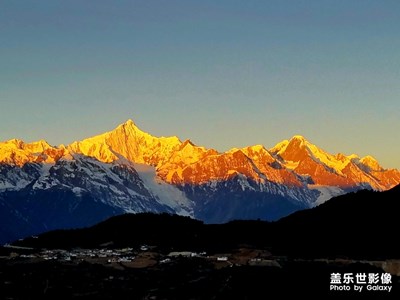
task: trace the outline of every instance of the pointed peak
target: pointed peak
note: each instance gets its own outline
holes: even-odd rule
[[[304,136],[300,135],[294,135],[290,140],[289,142],[296,141],[303,142],[301,143],[307,142],[307,140]]]
[[[126,125],[131,126],[136,126],[136,125],[132,119],[128,119],[125,123],[122,124]]]
[[[289,141],[287,147],[290,147],[301,148],[305,147],[310,144],[304,137],[305,136],[299,135],[294,135]]]
[[[132,119],[128,119],[127,121],[119,125],[118,127],[125,127],[134,128],[138,128],[137,126]]]
[[[182,143],[181,148],[183,148],[188,145],[193,146],[191,147],[196,147],[196,145],[189,139],[187,139]]]
[[[127,121],[119,125],[113,130],[110,132],[114,133],[123,134],[127,135],[134,132],[144,134],[149,135],[148,133],[143,131],[135,124],[133,120],[129,119]]]
[[[269,149],[269,152],[274,153],[278,153],[284,149],[286,148],[289,143],[289,141],[288,140],[284,140],[278,143],[273,147]]]
[[[310,156],[313,151],[319,149],[310,143],[301,135],[294,135],[289,141],[285,140],[276,145],[274,148],[270,149],[271,153],[278,154],[284,159],[290,161],[301,161]]]
[[[179,149],[180,150],[186,149],[185,150],[187,151],[189,149],[198,148],[190,139],[186,139],[185,141],[180,144]],[[172,138],[174,138],[173,136]],[[178,140],[179,142],[179,139]]]
[[[365,156],[360,160],[365,161],[377,162],[377,161],[373,156],[369,155],[368,155],[366,156]]]
[[[372,170],[377,171],[382,170],[382,168],[379,164],[377,160],[373,157],[369,155],[366,156],[360,159],[360,162],[365,165],[369,167]]]

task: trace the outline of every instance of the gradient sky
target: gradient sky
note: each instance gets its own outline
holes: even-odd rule
[[[110,130],[131,118],[141,129],[156,136],[176,135],[182,140],[189,138],[196,144],[222,151],[261,143],[268,148],[298,133],[330,153],[372,155],[386,168],[400,168],[400,1],[339,0],[275,1],[260,0],[142,1],[7,0],[0,3],[0,141],[18,137],[28,142],[44,139],[53,145],[66,144]]]

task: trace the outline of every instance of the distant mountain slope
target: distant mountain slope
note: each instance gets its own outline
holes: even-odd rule
[[[223,153],[196,145],[189,140],[182,142],[176,137],[156,137],[139,129],[131,119],[111,131],[64,146],[54,147],[43,141],[28,143],[16,139],[0,143],[0,213],[9,224],[0,231],[0,243],[57,228],[72,228],[90,224],[122,212],[168,212],[193,217],[208,223],[223,223],[235,219],[277,220],[295,211],[315,206],[335,196],[362,189],[387,190],[400,183],[400,171],[394,169],[384,170],[371,155],[361,158],[356,155],[330,154],[300,136],[285,140],[268,150],[261,144],[238,149],[234,148]]]

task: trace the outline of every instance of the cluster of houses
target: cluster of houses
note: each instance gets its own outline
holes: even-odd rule
[[[113,262],[130,262],[135,258],[133,248],[124,248],[122,249],[81,249],[65,250],[61,249],[51,250],[45,250],[41,252],[33,254],[22,254],[18,257],[23,258],[37,258],[47,260],[58,260],[62,261],[83,260],[100,258],[105,259],[110,263]]]
[[[22,254],[18,256],[21,258],[28,258],[35,259],[33,258],[48,260],[71,261],[76,260],[105,259],[108,263],[125,262],[130,262],[135,259],[137,252],[135,253],[134,248],[123,248],[121,249],[80,249],[66,250],[62,249],[46,250],[33,254]],[[211,256],[207,256],[207,252],[177,251],[175,252],[171,252],[160,260],[158,261],[161,263],[168,263],[179,257],[187,258],[194,257],[211,259],[218,261],[228,261],[228,256],[223,255]],[[142,251],[148,251],[150,247],[144,245],[139,248]]]
[[[276,260],[272,260],[267,257],[260,256],[255,252],[250,255],[245,255],[245,253],[225,254],[219,254],[209,255],[205,252],[181,251],[175,251],[165,255],[153,251],[154,247],[143,245],[135,249],[130,247],[118,249],[109,249],[105,248],[95,249],[79,249],[65,250],[61,249],[53,250],[44,250],[40,252],[32,254],[25,254],[15,255],[9,258],[17,257],[29,259],[36,259],[51,260],[71,262],[84,261],[96,263],[129,263],[135,261],[139,265],[143,260],[152,261],[152,265],[158,263],[163,264],[170,263],[179,258],[200,258],[216,262],[214,263],[229,266],[246,264],[250,266],[270,266],[281,267]],[[24,248],[7,245],[8,247],[18,249]]]

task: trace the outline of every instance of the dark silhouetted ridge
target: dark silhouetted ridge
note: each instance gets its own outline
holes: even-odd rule
[[[135,246],[143,244],[155,245],[163,249],[230,249],[243,244],[271,249],[274,254],[295,257],[349,257],[373,259],[400,258],[400,247],[397,242],[398,220],[398,214],[400,206],[400,185],[388,191],[380,192],[364,190],[337,197],[315,208],[296,212],[276,222],[238,220],[223,224],[207,224],[189,217],[184,217],[165,213],[161,214],[144,213],[140,214],[129,214],[113,217],[92,227],[82,229],[53,231],[41,235],[37,238],[29,238],[14,244],[32,247],[63,248],[81,247],[90,248],[104,246],[118,247],[125,246]]]

